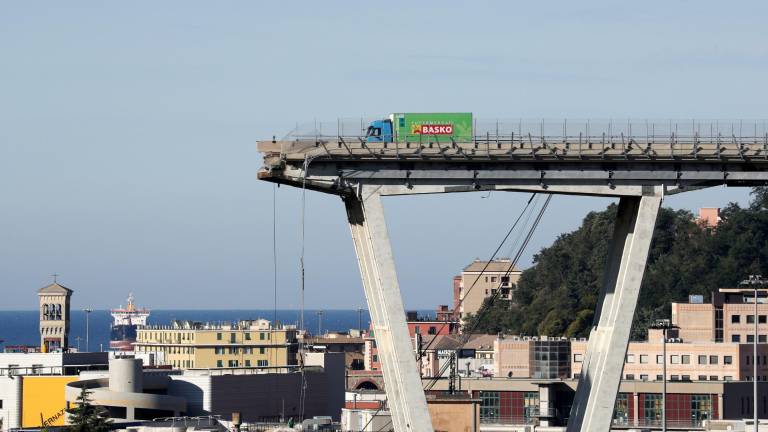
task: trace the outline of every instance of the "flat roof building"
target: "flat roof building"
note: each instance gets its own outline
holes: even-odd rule
[[[296,354],[298,346],[296,327],[278,324],[275,328],[269,320],[258,320],[247,320],[229,324],[176,321],[167,326],[148,326],[137,329],[137,338],[134,348],[137,353],[160,353],[159,358],[164,358],[167,364],[175,368],[185,369],[198,368],[225,368],[281,366],[297,364]]]
[[[484,261],[477,259],[463,269],[458,287],[460,304],[458,309],[459,317],[463,320],[470,314],[476,314],[486,298],[496,295],[499,290],[499,298],[510,301],[512,300],[512,290],[523,272],[515,267],[510,258],[500,258],[490,261]]]

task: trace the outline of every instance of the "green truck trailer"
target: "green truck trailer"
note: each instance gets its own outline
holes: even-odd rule
[[[396,113],[390,115],[388,119],[376,120],[371,123],[366,132],[366,142],[422,142],[427,141],[432,142],[469,141],[473,140],[473,122],[472,113]]]

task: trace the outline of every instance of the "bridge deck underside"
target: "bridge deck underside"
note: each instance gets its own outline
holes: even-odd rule
[[[535,145],[495,142],[431,144],[380,143],[316,142],[296,141],[259,143],[259,149],[263,152],[265,166],[259,174],[259,179],[305,187],[329,193],[346,194],[352,184],[465,187],[475,190],[493,189],[498,186],[604,186],[608,187],[631,186],[663,186],[679,189],[720,185],[739,186],[768,185],[768,154],[765,143],[755,138],[731,143],[709,142],[674,142],[670,144],[650,143],[645,145],[611,144],[580,144],[575,147],[570,143],[540,143]]]

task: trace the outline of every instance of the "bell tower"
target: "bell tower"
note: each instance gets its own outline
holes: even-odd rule
[[[70,327],[70,299],[73,291],[57,283],[55,276],[53,283],[38,290],[39,302],[40,344],[42,352],[66,351],[68,347],[68,338]]]

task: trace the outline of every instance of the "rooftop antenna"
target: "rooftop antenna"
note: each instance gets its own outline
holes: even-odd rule
[[[54,284],[57,283],[57,277],[60,275],[57,273],[55,273],[51,275],[53,278],[53,282]]]

